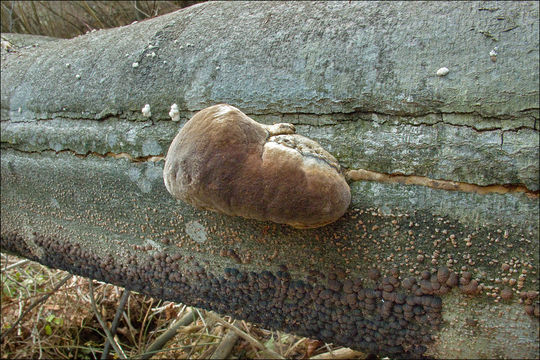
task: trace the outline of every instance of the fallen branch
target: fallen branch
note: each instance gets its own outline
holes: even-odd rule
[[[18,261],[18,262],[5,267],[2,271],[7,271],[18,266],[23,265],[29,262],[31,260],[26,259],[24,260]]]
[[[191,309],[188,313],[174,323],[149,346],[143,354],[137,358],[144,359],[148,359],[162,348],[169,340],[175,336],[180,327],[189,325],[190,323],[194,321],[197,317],[196,313]]]
[[[233,348],[239,337],[237,333],[232,330],[230,330],[224,337],[213,353],[210,359],[225,359],[229,355]],[[238,322],[235,320],[232,325],[233,327]]]

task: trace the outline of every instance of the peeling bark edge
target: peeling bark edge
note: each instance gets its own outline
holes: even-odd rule
[[[531,191],[525,185],[507,184],[496,184],[483,186],[481,185],[438,179],[433,179],[423,176],[395,174],[386,174],[374,171],[362,169],[355,169],[345,171],[348,180],[353,181],[371,181],[383,183],[393,183],[405,185],[416,185],[423,186],[438,190],[455,191],[474,193],[483,195],[490,194],[507,194],[522,193],[526,194],[529,199],[538,199],[539,195],[539,191]]]

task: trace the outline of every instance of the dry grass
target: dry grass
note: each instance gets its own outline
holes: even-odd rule
[[[50,358],[67,359],[71,358],[100,359],[107,338],[93,311],[88,279],[71,275],[63,271],[50,269],[37,263],[1,254],[1,294],[2,338],[0,349],[2,358]],[[191,311],[197,315],[196,320],[169,333],[175,334],[159,352],[154,353],[152,358],[203,359],[211,358],[214,353],[233,359],[244,358],[254,359],[267,358],[273,354],[286,358],[305,359],[312,357],[321,358],[363,358],[362,354],[346,349],[341,349],[321,342],[276,331],[265,330],[253,324],[197,309],[131,292],[123,309],[114,338],[128,359],[142,358],[149,347],[177,321]],[[109,329],[124,290],[115,286],[93,281],[96,308]],[[26,310],[45,294],[52,294],[44,301],[39,303],[26,314],[13,330],[9,330]],[[51,291],[59,282],[69,278],[57,291]],[[111,347],[109,357],[119,358],[119,354]],[[236,328],[230,331],[230,324]]]
[[[168,13],[203,1],[138,1],[1,1],[1,32],[22,33],[64,38],[71,38],[93,30],[116,27],[126,25],[135,21],[139,21]]]

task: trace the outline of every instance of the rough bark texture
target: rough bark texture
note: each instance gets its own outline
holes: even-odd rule
[[[444,357],[538,357],[538,230],[539,8],[537,2],[273,3],[203,3],[165,16],[116,29],[99,31],[70,40],[40,41],[37,46],[25,46],[27,39],[19,36],[12,52],[2,51],[1,96],[1,223],[2,249],[37,261],[164,298],[212,309],[270,326],[381,354]],[[173,199],[166,191],[162,177],[165,152],[180,127],[196,111],[216,103],[230,103],[261,123],[289,122],[332,153],[348,171],[353,199],[351,207],[342,219],[321,229],[307,230],[199,211]],[[167,115],[172,103],[178,103],[182,122],[173,123]],[[146,119],[139,109],[150,103],[152,116]],[[442,66],[450,70],[446,76],[435,75]]]

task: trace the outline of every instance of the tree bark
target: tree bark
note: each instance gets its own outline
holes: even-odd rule
[[[32,37],[3,34],[15,44],[9,51],[2,49],[1,96],[1,249],[45,264],[162,298],[214,310],[271,327],[383,355],[471,358],[502,356],[532,358],[538,356],[539,205],[538,200],[539,7],[537,2],[373,2],[287,3],[218,2],[197,5],[147,21],[64,40],[34,42]],[[195,209],[170,197],[161,179],[165,154],[177,131],[196,111],[217,103],[230,103],[261,123],[291,122],[301,134],[318,141],[339,160],[350,182],[353,200],[349,211],[337,222],[315,230],[296,230],[287,226],[230,217]],[[172,122],[168,113],[173,102],[179,106],[181,123]],[[152,117],[144,117],[140,109],[149,103]],[[444,77],[436,74],[443,66],[450,70]]]

